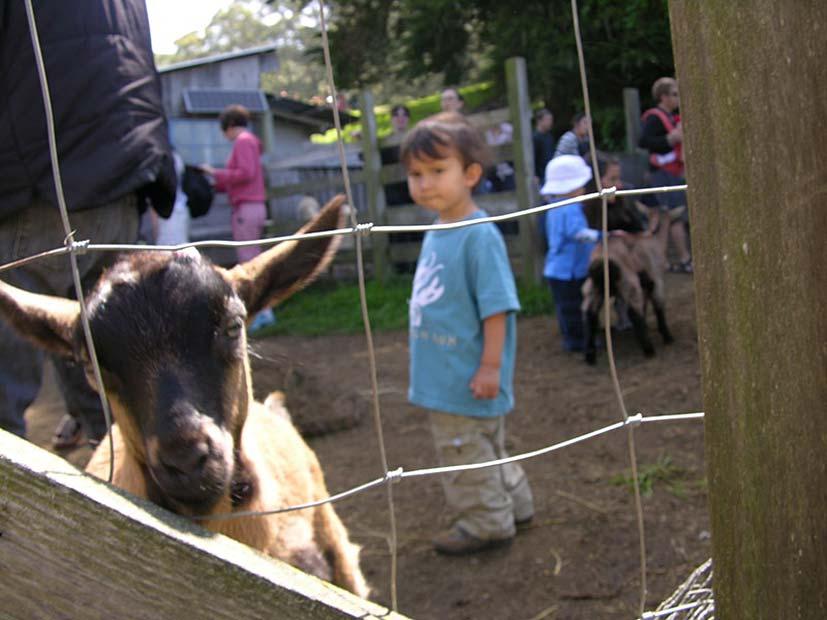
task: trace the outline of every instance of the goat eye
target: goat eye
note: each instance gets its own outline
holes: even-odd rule
[[[243,321],[240,319],[236,319],[226,328],[226,334],[229,338],[234,339],[238,339],[242,333],[243,327]]]

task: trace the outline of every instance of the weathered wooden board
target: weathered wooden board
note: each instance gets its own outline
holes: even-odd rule
[[[806,620],[827,618],[827,375],[827,290],[824,267],[827,262],[827,167],[823,150],[827,139],[827,103],[823,88],[827,55],[827,4],[822,0],[779,2],[772,0],[710,1],[670,0],[670,17],[680,92],[695,274],[697,318],[703,381],[705,441],[715,583],[715,613],[718,618]]]
[[[263,555],[222,535],[215,535],[185,519],[85,475],[59,457],[0,430],[0,618],[27,619],[193,619],[202,618],[236,620],[270,618],[284,620],[359,618],[403,619],[403,617]]]

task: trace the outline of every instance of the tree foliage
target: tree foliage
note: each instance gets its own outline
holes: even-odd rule
[[[394,78],[403,81],[439,73],[443,84],[461,84],[479,80],[491,80],[504,98],[504,61],[513,55],[526,58],[532,98],[549,107],[556,113],[558,129],[564,129],[573,113],[583,106],[570,2],[563,0],[526,0],[520,4],[489,0],[332,0],[331,5],[331,46],[337,83],[343,88],[361,88]],[[596,130],[607,146],[618,147],[623,135],[622,88],[638,87],[645,96],[656,77],[674,74],[667,6],[667,0],[580,0],[579,11]]]
[[[537,105],[546,105],[556,114],[556,132],[567,130],[571,116],[583,106],[570,0],[524,0],[521,4],[496,0],[327,0],[327,23],[337,89],[348,92],[370,87],[379,103],[430,95],[443,86],[491,82],[495,103],[502,104],[505,98],[504,62],[508,57],[519,56],[526,58],[531,94]],[[578,0],[594,123],[600,147],[620,148],[623,136],[622,88],[637,87],[647,102],[650,86],[657,77],[674,74],[667,0]],[[327,94],[318,16],[319,4],[314,0],[284,0],[267,3],[260,0],[237,0],[216,15],[204,33],[191,33],[177,42],[178,50],[172,57],[158,58],[161,64],[271,43],[279,43],[280,72],[263,80],[267,89],[314,101]]]
[[[308,51],[317,47],[318,29],[316,21],[302,11],[302,2],[288,2],[267,4],[259,0],[236,0],[227,7],[217,12],[203,33],[192,32],[176,40],[176,53],[155,57],[159,66],[270,44],[278,44],[279,69],[277,73],[262,75],[262,87],[269,92],[306,100],[314,100],[326,91],[324,66],[314,61]]]

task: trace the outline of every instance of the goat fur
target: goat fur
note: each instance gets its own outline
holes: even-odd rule
[[[229,485],[206,514],[194,514],[206,529],[228,536],[366,598],[370,592],[359,566],[359,547],[351,542],[344,526],[331,504],[284,513],[229,519],[204,519],[210,515],[246,511],[266,511],[324,499],[329,496],[317,457],[294,428],[280,393],[271,394],[263,404],[253,400],[250,368],[243,328],[236,342],[241,353],[227,384],[231,386],[230,423],[237,425],[225,433],[233,436],[235,471],[243,471],[250,493],[239,506],[235,506]],[[212,267],[239,297],[247,307],[249,320],[257,311],[291,295],[311,281],[331,261],[340,237],[315,240],[285,242],[230,270]],[[0,315],[19,333],[42,348],[66,356],[73,356],[89,370],[89,359],[79,335],[80,304],[65,299],[23,291],[0,281]],[[151,443],[142,433],[140,424],[117,388],[119,381],[103,368],[104,384],[116,388],[106,390],[115,421],[110,431],[114,447],[113,484],[140,497],[152,499],[150,461]],[[103,275],[98,287],[111,297],[118,295],[118,286],[142,286],[142,270],[173,263],[168,252],[132,258],[123,269],[128,277],[123,283],[115,280],[120,275],[115,266]],[[342,226],[344,197],[335,197],[314,220],[303,227],[300,232],[311,232]],[[109,437],[104,437],[87,466],[87,472],[105,480],[108,476],[110,459]],[[98,303],[97,311],[106,312],[107,295],[100,293],[93,303]],[[156,311],[175,313],[174,303]],[[186,367],[188,351],[177,352]],[[148,359],[147,365],[162,363],[155,359]]]
[[[621,299],[625,302],[636,337],[645,355],[649,357],[655,354],[646,325],[646,311],[647,301],[651,301],[655,311],[659,332],[665,344],[670,344],[674,340],[665,318],[664,274],[667,266],[666,252],[670,223],[681,214],[677,211],[660,214],[658,227],[654,231],[607,238],[606,243],[606,258],[609,263],[609,296]],[[585,316],[586,341],[585,346],[585,361],[593,365],[596,361],[596,347],[595,338],[599,328],[599,313],[604,303],[604,246],[599,242],[591,254],[588,276],[582,288],[582,309]]]

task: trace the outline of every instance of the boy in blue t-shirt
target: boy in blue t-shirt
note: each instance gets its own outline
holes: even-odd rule
[[[505,415],[514,407],[513,380],[516,345],[516,313],[520,307],[503,237],[492,222],[455,229],[429,231],[425,236],[414,280],[410,304],[410,402],[428,409],[437,452],[443,466],[483,462],[507,457],[505,450]],[[479,132],[457,113],[443,113],[421,121],[404,139],[400,157],[407,169],[410,194],[418,205],[437,213],[440,224],[485,217],[472,200],[472,191],[482,177],[488,149]],[[514,463],[442,475],[444,490],[453,519],[452,527],[433,540],[436,551],[455,555],[475,552],[510,541],[515,536],[516,524],[529,521],[533,515],[532,493],[522,468]]]

